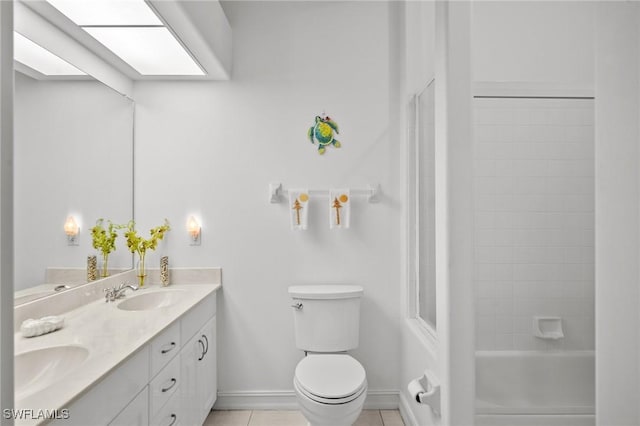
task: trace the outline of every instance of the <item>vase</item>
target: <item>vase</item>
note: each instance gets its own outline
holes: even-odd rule
[[[95,255],[92,255],[87,257],[87,282],[91,282],[96,280],[98,277],[97,263],[97,259]]]
[[[138,285],[140,288],[144,286],[145,281],[146,277],[145,261],[145,257],[146,253],[141,253],[139,256],[139,260],[137,266],[137,271]]]
[[[168,260],[168,256],[163,256],[160,260],[160,279],[162,286],[168,286],[170,282],[169,281],[169,273]]]
[[[103,260],[101,270],[101,278],[105,278],[109,276],[108,269],[108,260],[109,254],[103,254]]]

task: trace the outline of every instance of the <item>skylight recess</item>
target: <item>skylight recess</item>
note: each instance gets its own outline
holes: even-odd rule
[[[85,75],[87,74],[44,48],[18,33],[14,31],[14,59],[19,62],[47,76],[80,75]]]
[[[47,0],[47,1],[142,75],[159,76],[181,75],[202,76],[206,74],[144,0]]]
[[[47,1],[79,26],[131,26],[164,25],[161,21],[143,0],[49,0]]]
[[[168,30],[164,27],[85,27],[86,31],[130,65],[142,75],[204,75],[204,73]]]

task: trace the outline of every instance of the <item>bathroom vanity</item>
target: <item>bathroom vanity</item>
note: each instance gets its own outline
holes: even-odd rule
[[[216,308],[217,292],[221,287],[219,280],[214,283],[178,284],[167,287],[153,286],[132,292],[128,290],[124,298],[111,302],[95,298],[96,288],[90,302],[64,313],[54,313],[65,317],[65,326],[60,331],[33,338],[24,338],[18,331],[15,337],[16,359],[16,409],[32,410],[27,418],[17,419],[16,424],[40,424],[48,421],[47,416],[54,417],[53,424],[70,425],[147,425],[202,424],[216,399],[217,383],[216,360]],[[52,314],[45,309],[51,303],[42,305],[42,316]],[[128,279],[121,278],[112,282],[117,285]],[[109,287],[109,283],[96,285]]]

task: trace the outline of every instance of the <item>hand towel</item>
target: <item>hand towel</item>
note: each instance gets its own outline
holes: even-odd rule
[[[289,203],[291,226],[291,230],[306,230],[308,225],[308,211],[309,191],[306,189],[291,189],[289,192]]]
[[[330,229],[348,229],[350,225],[350,196],[349,189],[330,189],[329,193]]]

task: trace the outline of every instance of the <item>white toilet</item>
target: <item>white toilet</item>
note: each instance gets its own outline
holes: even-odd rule
[[[363,292],[363,287],[352,285],[303,285],[289,287],[288,291],[293,301],[296,346],[305,352],[306,356],[295,366],[294,387],[301,411],[312,426],[351,426],[361,413],[366,396],[367,386],[366,375],[363,365],[345,352],[357,347],[359,342],[359,323],[360,299]]]

